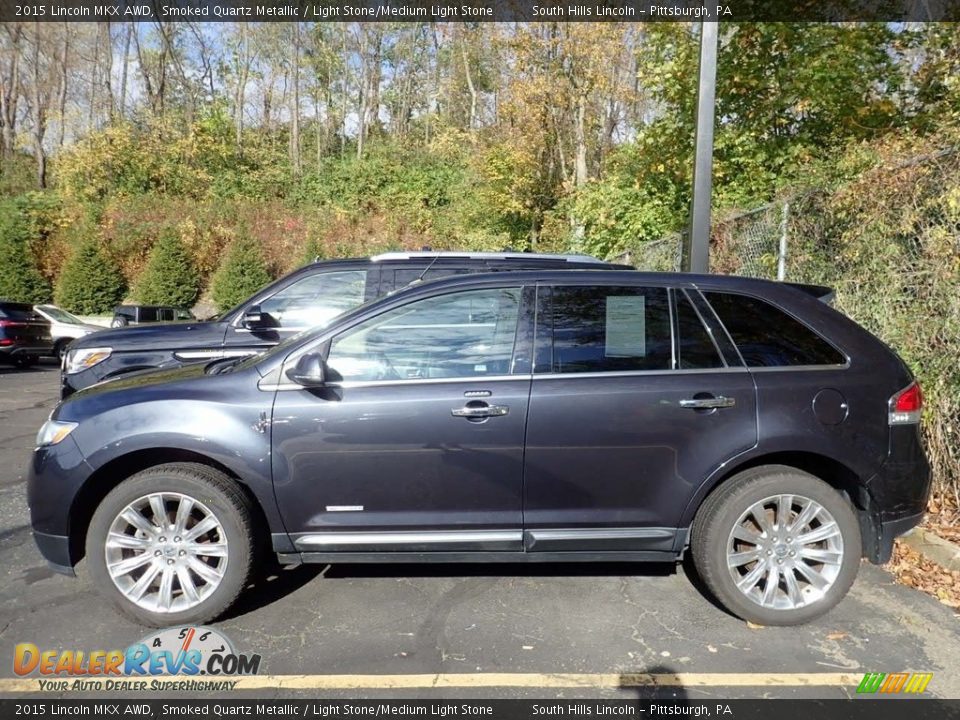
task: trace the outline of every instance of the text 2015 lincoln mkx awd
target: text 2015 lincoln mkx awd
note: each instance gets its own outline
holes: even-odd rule
[[[709,591],[735,615],[763,624],[799,624],[821,614],[839,601],[853,583],[862,556],[879,563],[890,556],[893,539],[920,521],[930,489],[929,470],[919,435],[922,394],[905,364],[881,341],[821,300],[827,289],[732,277],[627,272],[539,270],[455,277],[417,285],[344,314],[327,327],[295,336],[258,357],[135,374],[80,390],[58,406],[39,433],[28,486],[33,528],[38,547],[53,566],[68,573],[85,555],[90,581],[125,613],[144,623],[162,625],[205,622],[226,611],[246,585],[262,549],[286,562],[676,561],[689,551]]]

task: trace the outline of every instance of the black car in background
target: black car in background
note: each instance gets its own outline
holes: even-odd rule
[[[243,303],[208,322],[173,323],[100,332],[72,343],[64,364],[62,379],[62,396],[104,380],[137,370],[172,367],[226,357],[245,357],[259,353],[300,332],[326,324],[339,315],[365,302],[386,295],[412,283],[468,273],[533,269],[628,269],[628,266],[606,263],[589,256],[518,253],[392,252],[368,258],[320,261],[300,269],[271,284]]]
[[[115,307],[110,326],[114,328],[119,328],[132,325],[195,320],[189,309],[172,306],[142,305],[123,304]]]
[[[28,367],[36,363],[41,356],[53,354],[54,346],[51,330],[51,323],[38,313],[31,304],[15,302],[0,299],[0,360],[21,367]]]
[[[920,522],[931,479],[919,432],[922,395],[908,368],[888,346],[820,300],[825,290],[735,277],[607,271],[530,271],[467,276],[420,284],[349,312],[326,327],[301,334],[256,357],[138,374],[79,391],[59,405],[39,433],[27,485],[34,537],[47,561],[68,574],[85,554],[94,586],[136,621],[161,626],[205,622],[227,610],[245,586],[260,551],[272,551],[284,562],[405,562],[676,561],[689,551],[706,586],[733,614],[766,625],[802,624],[839,602],[854,581],[862,556],[877,564],[889,558],[894,537]]]

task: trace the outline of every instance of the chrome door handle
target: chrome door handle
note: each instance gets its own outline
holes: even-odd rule
[[[508,414],[509,410],[509,406],[491,405],[485,405],[481,406],[468,406],[461,408],[455,408],[451,410],[451,414],[456,417],[473,418],[482,418],[504,416]]]
[[[684,399],[679,401],[680,407],[694,409],[709,409],[733,407],[735,404],[735,399],[731,397],[717,396],[719,397]]]

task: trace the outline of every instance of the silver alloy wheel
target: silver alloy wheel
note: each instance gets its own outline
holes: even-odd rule
[[[107,570],[115,586],[128,600],[141,608],[160,613],[180,612],[195,607],[211,595],[219,586],[226,570],[228,559],[227,539],[221,522],[209,508],[194,498],[180,493],[158,492],[143,496],[127,505],[114,519],[110,526],[104,547]]]
[[[783,494],[769,497],[751,505],[738,519],[728,537],[726,552],[727,566],[738,589],[748,598],[762,607],[783,610],[797,609],[820,601],[836,580],[842,567],[844,552],[843,538],[839,527],[832,515],[821,505],[812,499],[798,495]]]

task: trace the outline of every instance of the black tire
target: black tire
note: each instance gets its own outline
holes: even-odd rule
[[[111,320],[110,327],[113,328],[119,328],[127,326],[129,322],[126,317],[122,316],[116,316]]]
[[[62,363],[66,351],[67,345],[71,342],[72,338],[62,338],[55,341],[53,356]]]
[[[38,355],[19,355],[15,356],[14,363],[16,367],[23,369],[30,368],[38,363],[39,359]]]
[[[859,523],[853,508],[845,496],[823,481],[800,470],[785,466],[769,465],[749,469],[729,479],[710,494],[698,511],[691,530],[691,551],[697,572],[709,590],[721,604],[738,617],[762,625],[785,626],[802,624],[826,613],[846,595],[858,572],[862,550]],[[797,538],[784,537],[776,523],[775,503],[769,503],[773,531],[763,536],[765,545],[736,540],[731,535],[745,513],[755,504],[780,495],[792,495],[817,502],[833,519],[842,544],[842,551],[832,552],[833,557],[839,557],[839,568],[800,559],[804,552],[817,549],[783,542],[788,539],[795,543]],[[776,584],[771,583],[777,602],[789,604],[787,575],[789,571],[798,582],[802,602],[793,607],[767,607],[763,603],[760,581],[753,585],[750,596],[738,588],[738,581],[748,583],[746,576],[765,562],[778,573]],[[808,581],[804,572],[786,570],[790,563],[802,563],[821,573],[836,573],[826,590],[819,589]],[[728,568],[728,546],[731,552],[754,551],[761,558],[734,569]],[[791,505],[791,519],[797,520],[798,505]],[[763,589],[767,588],[766,578],[761,574]],[[785,556],[789,551],[801,557]],[[755,523],[754,533],[762,528]],[[753,523],[752,516],[743,522]]]
[[[99,592],[104,595],[126,616],[143,625],[158,627],[182,624],[202,624],[217,618],[233,605],[241,591],[248,583],[255,555],[253,515],[249,499],[231,480],[217,470],[196,463],[171,463],[144,470],[123,481],[104,498],[91,519],[86,538],[86,566],[90,581]],[[218,585],[198,604],[180,611],[157,611],[140,605],[127,598],[115,583],[107,567],[106,540],[111,526],[119,514],[129,505],[146,496],[158,493],[175,493],[186,496],[203,505],[219,522],[225,536],[226,552],[226,566]]]

